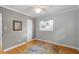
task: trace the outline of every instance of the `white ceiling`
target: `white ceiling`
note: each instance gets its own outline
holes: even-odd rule
[[[58,12],[70,9],[78,7],[75,5],[40,5],[40,7],[45,9],[45,11],[39,14],[36,14],[34,11],[34,7],[37,7],[33,5],[6,5],[4,6],[15,10],[20,11],[25,14],[29,16],[36,17],[41,17],[46,15],[55,14],[57,12]]]

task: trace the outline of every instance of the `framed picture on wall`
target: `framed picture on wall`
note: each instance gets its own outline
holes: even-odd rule
[[[46,20],[48,21],[44,20],[46,21],[40,21],[39,26],[41,31],[53,31],[53,20]]]
[[[13,21],[13,31],[21,31],[22,29],[22,21]]]

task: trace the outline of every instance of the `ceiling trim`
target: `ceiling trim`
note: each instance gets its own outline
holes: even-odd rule
[[[26,17],[35,18],[31,16],[30,16],[23,12],[12,8],[2,5],[0,7],[1,7],[14,11],[22,14],[28,16]]]
[[[69,9],[68,9],[61,11],[56,12],[56,14],[58,14],[68,12],[76,10],[78,10],[79,8],[77,7]]]
[[[23,12],[9,7],[2,5],[1,6],[1,7],[14,11],[22,14],[28,16],[26,17],[34,18],[35,18],[35,17],[28,15],[27,14]],[[51,15],[55,15],[60,14],[66,12],[73,11],[79,9],[79,7],[77,7],[75,8],[68,9],[61,11],[57,11],[53,14],[48,14]],[[41,17],[40,15],[39,17]],[[37,16],[36,18],[38,18]],[[43,17],[43,16],[42,15],[42,17]]]
[[[49,16],[54,15],[62,14],[63,13],[72,11],[77,10],[79,9],[78,7],[74,7],[76,8],[67,9],[62,11],[56,11],[55,13],[49,14]],[[46,16],[40,16],[41,18]],[[47,14],[46,17],[48,16]],[[39,18],[38,16],[37,18]]]

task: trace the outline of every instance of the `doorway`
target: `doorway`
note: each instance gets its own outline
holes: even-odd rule
[[[33,35],[33,28],[32,24],[33,24],[31,19],[28,19],[27,22],[27,41],[31,40],[33,36],[32,33]]]

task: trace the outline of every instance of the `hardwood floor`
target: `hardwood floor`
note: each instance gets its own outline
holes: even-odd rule
[[[7,54],[7,52],[5,52],[1,50],[0,49],[0,54]]]
[[[31,47],[38,44],[45,44],[47,47],[50,46],[59,54],[79,54],[79,51],[76,49],[71,48],[67,47],[54,44],[47,42],[39,40],[34,39],[34,40],[28,42],[22,45],[10,50],[5,52],[0,50],[0,54],[21,54],[26,51]]]

